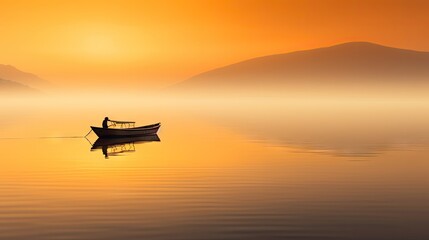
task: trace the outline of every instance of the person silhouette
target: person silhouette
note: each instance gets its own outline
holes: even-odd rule
[[[105,129],[109,128],[108,127],[108,124],[109,118],[107,117],[106,116],[102,123],[102,127]]]

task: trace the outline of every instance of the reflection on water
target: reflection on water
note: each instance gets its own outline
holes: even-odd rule
[[[140,144],[146,142],[160,141],[159,137],[155,133],[155,135],[142,136],[134,137],[109,138],[99,138],[92,144],[91,151],[98,149],[101,149],[104,156],[107,158],[110,156],[117,156],[122,153],[133,152],[135,151],[135,144]]]
[[[1,156],[0,181],[0,239],[16,240],[73,239],[187,239],[357,239],[429,239],[426,223],[429,222],[429,140],[429,105],[420,105],[322,106],[298,106],[291,103],[280,106],[265,106],[249,105],[212,107],[140,106],[146,112],[138,115],[134,109],[111,110],[110,106],[100,110],[70,109],[66,111],[42,108],[14,109],[11,113],[15,120],[0,119],[0,138],[18,138],[14,139],[0,139]],[[164,125],[159,134],[162,139],[145,139],[140,146],[135,139],[122,142],[107,140],[94,141],[94,151],[88,151],[88,144],[84,138],[38,138],[64,136],[84,136],[90,125],[97,124],[107,113],[112,116],[148,122],[163,121]],[[114,152],[138,148],[131,154],[124,154],[120,161],[104,161],[103,146],[108,156],[115,156]]]
[[[254,140],[280,146],[296,147],[298,151],[328,154],[335,156],[364,157],[372,157],[389,150],[414,148],[429,145],[429,104],[422,102],[407,104],[378,102],[340,104],[313,104],[287,103],[283,105],[244,105],[229,107],[222,106],[222,110],[215,106],[213,111],[207,111],[201,114],[206,116],[207,121],[214,122],[236,130]]]

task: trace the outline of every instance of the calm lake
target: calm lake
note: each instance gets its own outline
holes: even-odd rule
[[[429,105],[427,100],[400,101],[362,100],[339,101],[269,100],[235,100],[228,103],[212,101],[165,102],[146,99],[133,99],[132,103],[101,101],[89,104],[70,100],[63,103],[25,103],[3,102],[0,114],[0,239],[83,239],[155,239],[247,239],[375,239],[429,239]],[[101,149],[90,149],[97,138],[93,132],[85,139],[91,125],[99,126],[105,116],[118,120],[133,120],[142,125],[158,122],[162,124],[158,134],[160,141],[127,143],[109,147],[107,159]]]

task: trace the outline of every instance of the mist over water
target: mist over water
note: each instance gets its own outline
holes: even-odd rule
[[[334,96],[318,97],[299,96],[277,97],[185,98],[167,97],[148,93],[142,95],[106,93],[82,94],[30,98],[3,98],[0,104],[0,140],[2,155],[0,174],[0,239],[289,239],[424,239],[428,237],[425,223],[429,221],[429,181],[427,177],[429,166],[429,98],[350,98]],[[100,126],[104,116],[117,120],[133,120],[142,125],[160,122],[159,141],[134,142],[115,147],[133,148],[105,158],[101,149],[90,149],[97,138],[93,133],[88,136],[88,141],[83,137],[90,130],[89,126]]]

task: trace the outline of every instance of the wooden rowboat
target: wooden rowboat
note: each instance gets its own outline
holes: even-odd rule
[[[153,124],[139,127],[127,128],[103,128],[91,126],[91,128],[99,138],[108,138],[129,137],[134,137],[152,135],[156,134],[161,125],[159,124],[161,123],[155,123],[157,124]]]

